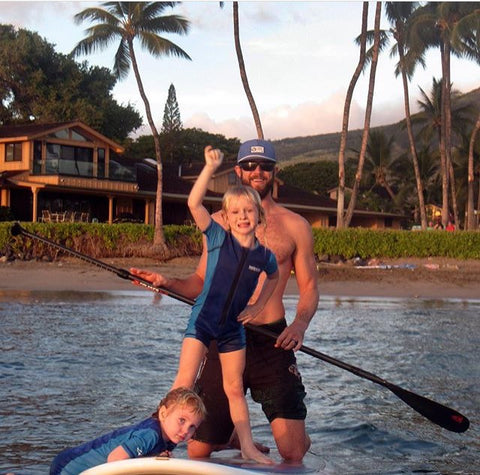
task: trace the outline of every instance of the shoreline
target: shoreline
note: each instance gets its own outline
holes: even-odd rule
[[[462,261],[440,258],[412,259],[372,261],[369,266],[355,266],[350,263],[332,264],[322,263],[318,264],[318,282],[321,300],[322,296],[347,297],[417,298],[430,299],[461,299],[476,300],[480,299],[480,261]],[[30,261],[20,261],[0,262],[0,291],[119,291],[146,290],[142,287],[133,285],[131,281],[120,278],[114,273],[75,258],[64,257],[54,262]],[[109,258],[100,260],[114,267],[128,270],[132,267],[147,269],[178,278],[186,277],[194,271],[198,257],[183,257],[159,264],[150,259],[130,258]],[[293,276],[287,286],[285,295],[299,295],[295,279]]]

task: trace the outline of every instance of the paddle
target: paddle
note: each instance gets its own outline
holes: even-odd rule
[[[341,361],[303,345],[299,351],[324,361],[384,387],[388,389],[413,409],[434,423],[450,431],[460,433],[465,432],[470,424],[468,418],[451,408],[402,388],[365,370]],[[11,234],[15,236],[22,234],[60,249],[96,266],[114,273],[124,279],[128,279],[156,292],[167,295],[189,305],[193,305],[195,301],[177,293],[161,287],[156,287],[150,282],[133,275],[129,271],[109,265],[103,262],[25,230],[18,222],[12,226]],[[246,327],[250,330],[275,339],[278,338],[277,334],[265,328],[247,324]]]

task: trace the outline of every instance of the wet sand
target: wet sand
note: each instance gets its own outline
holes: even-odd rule
[[[355,266],[350,263],[334,264],[320,263],[318,269],[320,294],[324,296],[352,296],[406,298],[441,298],[480,299],[480,261],[475,260],[463,261],[448,259],[432,258],[430,259],[411,259],[372,261],[367,266]],[[51,262],[23,261],[0,262],[0,290],[14,290],[51,291],[60,290],[95,291],[130,290],[147,291],[113,273],[75,258],[63,258],[59,261]],[[195,270],[197,258],[177,258],[161,264],[150,259],[116,259],[100,259],[110,266],[125,269],[134,267],[152,270],[174,277],[185,277]],[[288,284],[286,294],[296,294],[298,290],[293,275]]]

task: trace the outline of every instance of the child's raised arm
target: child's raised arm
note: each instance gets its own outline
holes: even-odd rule
[[[207,146],[204,151],[205,159],[205,165],[192,188],[188,200],[188,206],[197,226],[203,231],[210,225],[211,218],[209,213],[202,203],[206,193],[209,182],[214,173],[221,164],[223,160],[223,154],[219,149],[215,149],[211,146]]]

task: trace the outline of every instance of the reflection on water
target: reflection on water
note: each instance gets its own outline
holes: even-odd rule
[[[480,403],[480,374],[478,363],[480,301],[377,299],[363,298],[347,299],[323,299],[309,329],[305,345],[460,411],[470,418],[471,428],[465,434],[455,434],[439,428],[422,417],[386,389],[303,353],[297,355],[307,393],[308,417],[307,424],[313,442],[308,464],[321,460],[322,472],[336,474],[457,473],[480,473],[478,414]],[[47,473],[52,457],[65,447],[74,445],[150,414],[171,384],[175,373],[182,335],[191,308],[169,298],[146,292],[0,292],[0,378],[2,402],[0,413],[0,473],[34,474]],[[272,447],[270,430],[259,407],[250,403],[255,438]],[[294,315],[296,299],[286,298],[288,316]],[[179,456],[185,455],[185,448],[177,450]]]

